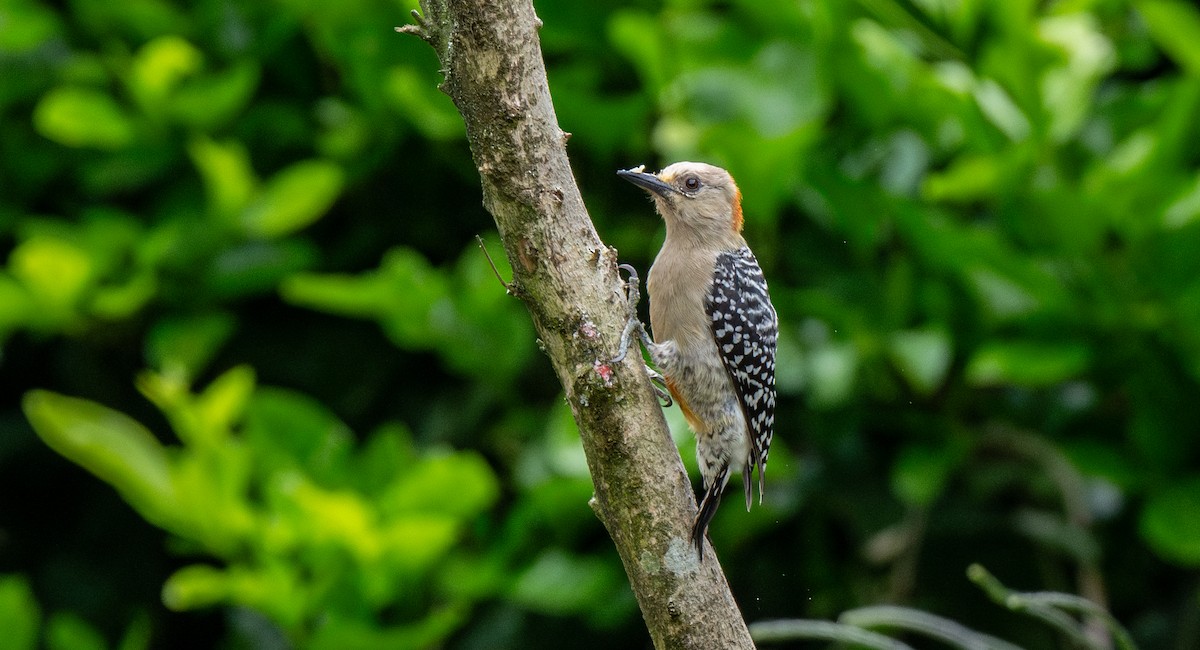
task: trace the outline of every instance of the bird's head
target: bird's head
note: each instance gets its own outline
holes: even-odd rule
[[[655,174],[646,172],[640,167],[617,171],[618,175],[649,192],[654,200],[658,211],[666,221],[669,235],[673,229],[695,234],[733,235],[740,236],[743,224],[741,194],[731,175],[724,169],[704,163],[690,162],[677,162]]]

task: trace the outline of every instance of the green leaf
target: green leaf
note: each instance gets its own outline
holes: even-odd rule
[[[1009,93],[1002,85],[991,79],[985,79],[978,84],[974,90],[974,97],[982,113],[999,129],[1015,142],[1023,140],[1029,135],[1031,128],[1029,118]]]
[[[166,0],[131,0],[115,3],[104,0],[77,0],[72,5],[72,14],[92,33],[105,33],[137,42],[143,42],[164,33],[186,33],[191,24],[181,8],[177,8]]]
[[[48,92],[34,108],[33,119],[37,131],[50,140],[69,147],[114,150],[128,146],[134,139],[136,131],[135,123],[110,96],[101,91],[84,88],[61,87]]]
[[[454,517],[437,514],[407,514],[384,524],[381,531],[380,559],[396,568],[399,573],[410,577],[422,574],[435,566],[453,546],[459,536],[460,524]]]
[[[0,630],[3,630],[4,646],[13,650],[36,650],[41,616],[40,610],[26,579],[19,575],[0,575]]]
[[[144,612],[139,612],[127,627],[115,650],[149,650],[151,646],[152,635],[153,631],[149,616]]]
[[[892,469],[891,478],[892,490],[900,500],[910,505],[921,507],[928,507],[941,495],[950,476],[961,456],[956,449],[945,447],[934,447],[923,445],[908,445],[900,452]]]
[[[895,333],[889,337],[888,348],[893,361],[905,380],[916,393],[927,396],[938,390],[944,381],[953,357],[952,342],[946,332],[941,330],[910,330]]]
[[[203,180],[211,214],[220,222],[231,223],[249,203],[258,185],[258,180],[251,166],[248,152],[240,142],[234,141],[218,142],[202,136],[197,136],[188,144],[188,152]]]
[[[53,9],[35,2],[16,2],[8,1],[0,5],[0,25],[4,25],[0,32],[0,55],[20,55],[34,50],[51,39],[60,36],[62,29],[58,16]]]
[[[851,395],[858,369],[858,352],[855,346],[849,343],[834,342],[817,348],[809,352],[807,358],[810,382],[811,396],[814,406],[823,407],[831,407],[839,405],[847,401]]]
[[[1006,273],[1002,273],[989,266],[977,263],[972,263],[964,269],[966,278],[982,304],[986,313],[998,319],[1005,320],[1027,315],[1040,307],[1040,302],[1030,286]]]
[[[446,313],[446,307],[450,307],[450,284],[446,272],[432,266],[425,257],[413,249],[398,248],[388,251],[381,265],[380,275],[390,289],[386,305],[386,317],[381,323],[393,341],[404,346],[418,346],[432,344],[440,335],[437,320],[438,316]]]
[[[231,314],[214,312],[182,317],[169,317],[161,319],[150,328],[145,341],[145,356],[149,364],[164,374],[180,374],[186,379],[194,378],[205,368],[223,344],[233,333],[236,326],[236,319]]]
[[[956,157],[949,167],[943,171],[931,174],[925,180],[922,187],[922,195],[927,199],[934,202],[967,202],[979,200],[994,195],[999,185],[1003,173],[996,156],[970,155]]]
[[[159,286],[157,279],[149,270],[134,276],[124,283],[117,285],[101,285],[94,290],[88,309],[89,313],[99,318],[110,321],[124,320],[133,316],[144,307],[156,296]]]
[[[1180,230],[1196,221],[1200,216],[1200,173],[1188,183],[1185,188],[1177,193],[1173,199],[1165,208],[1163,214],[1163,225],[1169,230]]]
[[[498,291],[495,273],[476,245],[469,245],[460,257],[454,270],[450,301],[436,301],[430,313],[434,332],[438,334],[435,344],[442,357],[450,367],[465,374],[473,375],[502,389],[525,365],[534,352],[534,334],[527,313],[502,291]],[[497,266],[501,277],[512,277],[506,259],[498,255]],[[391,321],[403,328],[402,316],[398,313]],[[500,249],[499,242],[491,242],[490,250]]]
[[[465,130],[462,119],[449,98],[443,93],[439,92],[431,81],[411,67],[403,66],[394,66],[387,76],[384,88],[390,101],[406,115],[410,121],[423,135],[431,140],[447,140],[461,138]]]
[[[492,552],[484,557],[459,553],[450,557],[438,568],[438,589],[449,598],[456,600],[482,600],[494,597],[512,582],[507,558],[501,553]]]
[[[290,468],[300,467],[313,479],[327,486],[341,486],[350,479],[346,475],[353,445],[353,433],[325,405],[301,393],[278,388],[264,387],[256,391],[247,408],[245,431],[247,441],[254,446],[263,461],[268,461],[273,466]]]
[[[242,61],[226,70],[187,79],[174,91],[169,104],[169,112],[176,119],[184,124],[206,131],[217,129],[234,119],[249,103],[258,87],[261,71],[258,62]]]
[[[585,613],[594,608],[601,607],[605,600],[611,597],[618,579],[611,565],[597,557],[575,556],[558,549],[552,549],[542,553],[535,561],[518,576],[508,595],[511,599],[535,611],[556,615]]]
[[[1122,449],[1110,443],[1093,440],[1077,440],[1064,444],[1063,450],[1080,473],[1089,478],[1100,480],[1122,493],[1138,488],[1142,477],[1135,467],[1138,462],[1135,457],[1121,453]],[[1123,494],[1115,494],[1114,497],[1123,497]]]
[[[274,291],[286,277],[309,268],[315,263],[320,253],[314,243],[301,238],[288,238],[276,240],[254,240],[224,247],[210,262],[204,273],[204,282],[213,293],[226,299],[247,296],[254,296]]]
[[[1112,70],[1117,60],[1113,45],[1103,34],[1097,20],[1090,14],[1076,13],[1045,18],[1038,23],[1038,35],[1044,41],[1060,49],[1066,59],[1063,65],[1047,70],[1044,74],[1041,85],[1043,103],[1049,122],[1049,134],[1058,142],[1064,142],[1074,135],[1093,112],[1093,96],[1100,80]]]
[[[124,414],[90,401],[65,396],[47,391],[37,390],[26,393],[22,403],[25,414],[39,437],[54,450],[113,486],[129,504],[150,522],[163,526],[177,517],[175,510],[176,497],[172,477],[171,462],[166,450],[148,430]]]
[[[374,124],[364,112],[347,102],[336,98],[325,98],[317,103],[316,113],[321,129],[316,138],[317,151],[326,157],[348,162],[362,155],[364,149],[375,144]]]
[[[306,645],[313,650],[372,650],[378,648],[387,648],[391,650],[419,650],[443,646],[445,640],[468,620],[468,611],[458,604],[434,610],[415,623],[382,627],[334,614],[322,618],[321,623]]]
[[[440,331],[446,326],[435,322],[435,317],[446,314],[453,305],[449,298],[450,283],[445,272],[432,266],[422,254],[410,248],[396,248],[388,251],[378,270],[357,275],[335,274],[297,274],[287,279],[279,289],[283,297],[288,302],[331,313],[378,319],[394,342],[400,346],[422,348],[429,347],[441,338]]]
[[[262,191],[242,215],[241,224],[250,235],[269,238],[280,237],[302,229],[322,217],[337,199],[343,187],[344,175],[340,167],[333,162],[315,159],[296,163],[279,172],[268,181]]]
[[[26,288],[6,273],[0,271],[0,341],[4,338],[8,332],[25,324],[34,317],[36,306],[34,299]]]
[[[491,468],[482,457],[467,451],[426,458],[400,475],[400,479],[381,499],[380,508],[386,511],[396,513],[418,512],[439,513],[460,517],[474,516],[490,507],[499,496],[499,484]]]
[[[1191,75],[1200,75],[1200,13],[1194,4],[1177,0],[1139,0],[1133,4],[1142,17],[1151,36],[1168,55],[1175,60]]]
[[[194,403],[200,426],[206,437],[212,444],[218,444],[224,441],[232,429],[240,420],[249,400],[255,391],[256,379],[254,370],[249,366],[241,365],[226,371],[210,383],[196,398]]]
[[[190,565],[177,570],[164,584],[162,591],[162,601],[167,608],[176,611],[185,611],[214,605],[224,601],[228,592],[226,575],[222,570],[206,565]]]
[[[669,65],[670,59],[667,53],[667,43],[663,35],[663,23],[655,17],[643,11],[626,9],[613,12],[607,26],[608,39],[615,49],[631,62],[638,74],[643,86],[650,92],[656,94],[664,88],[670,78],[669,73]]]
[[[262,611],[286,627],[299,624],[306,597],[293,572],[288,566],[281,563],[263,567],[247,568],[238,565],[225,570],[205,565],[189,565],[175,572],[165,583],[162,590],[162,600],[165,606],[174,611],[188,611],[226,603],[244,605]]]
[[[965,371],[967,382],[977,386],[994,386],[1006,384],[1029,387],[1038,387],[1050,385],[1076,377],[1087,369],[1091,360],[1091,352],[1087,346],[1079,342],[1045,343],[1016,341],[1012,342],[992,342],[984,344],[971,357]]]
[[[396,478],[417,461],[411,432],[402,424],[389,421],[373,432],[360,452],[355,464],[354,485],[360,490],[369,495],[377,495],[393,484]]]
[[[72,243],[60,238],[44,236],[35,236],[23,242],[14,249],[9,258],[9,268],[13,276],[24,284],[29,293],[39,302],[42,308],[64,317],[72,313],[79,300],[92,281],[95,269],[88,253]]]
[[[393,286],[377,272],[369,272],[357,275],[335,274],[298,273],[285,278],[279,288],[282,299],[291,304],[333,314],[363,318],[373,318],[381,315],[386,311]],[[418,331],[425,331],[418,323],[413,326]]]
[[[199,70],[203,63],[203,54],[184,39],[176,35],[164,35],[150,41],[141,47],[132,62],[129,78],[131,92],[137,97],[144,109],[152,113],[162,112],[167,97],[178,83],[185,77]]]
[[[107,644],[104,638],[97,630],[82,619],[72,613],[55,613],[47,623],[45,636],[48,650],[107,650]]]
[[[1191,460],[1200,448],[1200,439],[1194,436],[1182,436],[1179,432],[1194,431],[1200,426],[1200,415],[1194,407],[1195,395],[1185,387],[1190,385],[1185,376],[1177,372],[1174,366],[1175,362],[1146,357],[1138,366],[1126,369],[1123,379],[1123,391],[1129,401],[1125,415],[1124,437],[1144,473],[1151,476],[1153,472],[1174,473],[1184,471],[1193,465]]]
[[[1142,513],[1139,528],[1141,535],[1162,558],[1178,565],[1189,567],[1200,567],[1200,477],[1195,477],[1169,486],[1151,495]]]

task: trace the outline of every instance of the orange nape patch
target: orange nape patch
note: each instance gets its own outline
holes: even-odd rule
[[[742,196],[740,189],[735,184],[734,189],[735,194],[732,203],[732,223],[734,231],[740,233],[743,229],[743,221],[744,223],[742,208],[741,204]]]
[[[703,431],[702,421],[696,416],[677,389],[676,384],[671,378],[665,378],[665,382],[668,390],[674,400],[679,406],[685,418],[689,425],[695,432],[699,432]]]

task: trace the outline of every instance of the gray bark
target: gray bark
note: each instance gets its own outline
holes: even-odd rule
[[[424,17],[399,30],[418,35],[435,48],[445,79],[440,88],[452,98],[465,122],[469,144],[482,181],[484,207],[493,215],[514,273],[511,291],[526,303],[543,346],[563,386],[578,425],[594,485],[592,506],[614,541],[656,648],[753,648],[753,644],[711,546],[706,546],[702,563],[688,540],[695,504],[690,484],[637,354],[612,367],[606,362],[618,353],[618,340],[629,312],[616,267],[616,252],[602,243],[591,222],[571,172],[565,146],[568,135],[559,128],[549,92],[537,31],[541,25],[529,0],[421,0]]]

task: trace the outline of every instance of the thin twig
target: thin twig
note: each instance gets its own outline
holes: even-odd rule
[[[1122,650],[1137,650],[1137,646],[1128,632],[1111,613],[1098,604],[1086,598],[1074,594],[1058,592],[1017,592],[1019,596],[1025,600],[1047,606],[1094,617],[1103,621],[1113,636],[1117,646]]]
[[[515,283],[507,282],[504,280],[488,250],[482,237],[478,233],[475,237],[481,250],[485,256],[495,276],[504,288],[508,295],[516,295],[516,288]]]
[[[981,442],[1022,457],[1040,468],[1057,487],[1061,495],[1068,527],[1063,530],[1085,536],[1090,544],[1068,543],[1068,550],[1098,546],[1090,534],[1092,516],[1088,503],[1085,479],[1070,460],[1059,448],[1040,436],[1005,425],[992,425]],[[1077,575],[1078,589],[1082,597],[1097,604],[1102,609],[1108,605],[1104,578],[1096,560],[1097,551],[1090,555],[1078,555],[1079,566]],[[1108,633],[1112,626],[1099,618],[1088,617],[1084,627],[1092,645],[1107,650],[1113,642]]]
[[[998,638],[968,628],[952,620],[909,608],[893,606],[871,606],[844,612],[839,618],[839,622],[858,627],[871,629],[878,628],[894,628],[919,633],[965,650],[1022,650],[1017,646]]]
[[[410,12],[415,23],[395,27],[395,31],[399,33],[403,33],[417,36],[433,46],[433,36],[428,28],[428,24],[425,18],[415,9]]]
[[[1080,630],[1080,622],[1058,608],[1067,600],[1057,599],[1048,599],[1044,592],[1034,593],[1025,593],[1013,591],[1005,586],[981,565],[973,564],[967,570],[969,579],[982,588],[993,601],[1012,611],[1027,614],[1042,621],[1058,630],[1079,646],[1101,650],[1103,646]],[[1107,623],[1115,631],[1122,648],[1129,650],[1137,650],[1127,633],[1109,614],[1099,618]],[[1081,611],[1079,603],[1072,598],[1071,609],[1075,611]],[[1088,609],[1085,613],[1096,614],[1093,610]],[[1060,598],[1069,594],[1059,594]]]
[[[835,641],[854,644],[878,650],[914,650],[911,646],[881,634],[848,625],[827,621],[795,619],[787,620],[761,621],[749,625],[751,635],[756,643],[780,642],[807,639]]]

